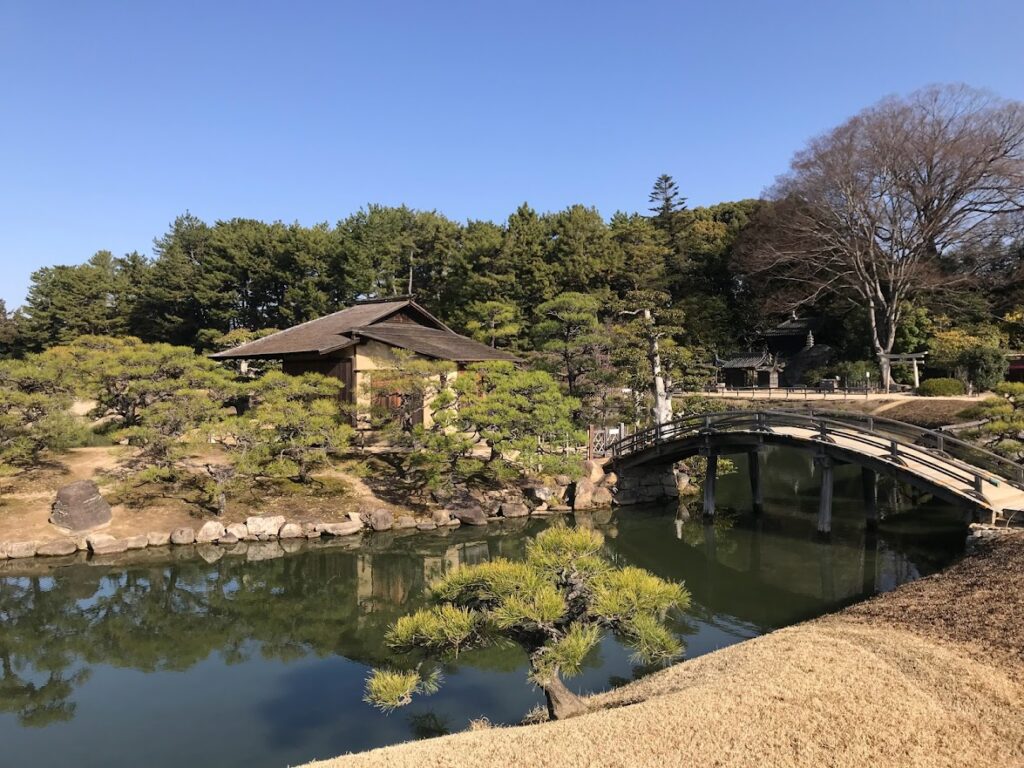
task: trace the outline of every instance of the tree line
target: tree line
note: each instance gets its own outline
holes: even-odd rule
[[[584,204],[542,214],[524,203],[504,221],[454,221],[435,211],[371,205],[335,223],[310,226],[238,218],[209,224],[186,212],[154,241],[153,255],[98,253],[83,265],[47,267],[35,272],[24,307],[0,314],[0,354],[15,356],[69,342],[83,334],[124,336],[209,350],[252,333],[301,323],[366,298],[410,293],[448,324],[491,345],[513,349],[558,375],[569,395],[582,401],[580,416],[601,417],[626,390],[640,395],[654,388],[654,355],[668,384],[707,384],[717,358],[758,346],[760,332],[795,310],[822,318],[819,335],[837,354],[829,373],[854,363],[888,378],[887,353],[930,351],[938,372],[967,378],[979,367],[953,353],[962,348],[1003,351],[1024,346],[1024,106],[961,86],[943,86],[881,101],[808,144],[762,198],[691,208],[673,177],[660,176],[640,212],[617,212],[608,219]]]

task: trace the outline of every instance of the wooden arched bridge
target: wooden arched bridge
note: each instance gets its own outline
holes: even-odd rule
[[[1024,466],[948,434],[870,415],[840,412],[762,411],[732,411],[691,416],[636,432],[609,445],[610,466],[619,476],[618,502],[624,504],[650,500],[662,490],[671,495],[671,469],[675,462],[698,454],[708,457],[708,469],[704,489],[704,513],[714,514],[717,458],[720,454],[750,453],[750,476],[755,508],[762,504],[761,473],[757,450],[764,445],[781,445],[813,451],[823,478],[818,523],[819,530],[827,533],[831,529],[832,468],[835,463],[859,464],[863,469],[865,507],[869,522],[877,521],[877,474],[888,475],[972,511],[975,519],[989,523],[1024,509]]]

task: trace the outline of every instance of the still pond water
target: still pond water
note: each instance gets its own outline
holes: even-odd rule
[[[427,581],[446,570],[496,557],[521,557],[527,541],[549,522],[536,519],[444,533],[374,536],[357,551],[341,541],[261,561],[233,554],[212,563],[184,550],[135,566],[72,565],[37,575],[19,575],[13,561],[0,566],[0,766],[202,768],[281,768],[310,760],[463,729],[471,718],[485,716],[495,723],[514,723],[543,698],[526,681],[525,657],[512,649],[469,651],[447,670],[441,691],[387,717],[360,700],[368,669],[389,658],[381,639],[390,621],[420,605]],[[737,472],[719,479],[721,513],[713,524],[677,521],[674,510],[632,510],[583,516],[577,521],[605,532],[609,554],[618,562],[640,565],[666,578],[684,581],[694,597],[690,610],[672,622],[690,658],[825,613],[944,567],[962,552],[966,532],[960,513],[934,500],[915,498],[906,488],[882,489],[883,524],[876,535],[863,530],[859,469],[837,469],[832,542],[820,542],[815,535],[817,484],[809,455],[776,449],[766,455],[766,511],[753,517],[743,459],[737,459]],[[615,641],[606,639],[572,687],[582,691],[603,691],[644,674]]]

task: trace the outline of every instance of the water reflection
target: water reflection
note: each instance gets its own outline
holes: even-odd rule
[[[524,518],[501,526],[424,534],[374,536],[368,540],[285,548],[275,542],[223,552],[133,553],[135,564],[77,564],[32,574],[30,563],[0,563],[0,740],[12,764],[65,765],[69,754],[88,754],[77,765],[140,765],[132,746],[146,751],[145,765],[275,766],[464,729],[469,719],[484,716],[496,723],[516,722],[541,697],[526,683],[523,653],[512,646],[469,651],[445,671],[448,682],[441,693],[387,719],[360,701],[366,669],[390,659],[381,638],[390,622],[421,605],[427,583],[442,572],[499,557],[522,558],[527,541],[548,523]],[[958,512],[895,489],[902,514],[890,512],[877,533],[866,530],[858,508],[859,476],[836,475],[837,508],[830,542],[816,536],[813,467],[767,456],[764,514],[749,515],[749,486],[743,471],[722,480],[723,512],[712,521],[678,517],[675,510],[636,510],[580,515],[575,522],[604,531],[610,557],[686,583],[694,598],[691,610],[673,621],[690,657],[812,617],[942,567],[962,550],[964,529]],[[593,691],[624,683],[651,670],[634,667],[626,650],[609,639],[594,654],[576,688]],[[226,723],[251,735],[244,740],[222,738]],[[192,735],[186,746],[175,735],[187,721]]]

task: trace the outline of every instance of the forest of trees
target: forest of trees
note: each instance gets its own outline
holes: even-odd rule
[[[154,242],[153,255],[98,253],[81,265],[45,267],[34,273],[25,305],[13,313],[0,306],[0,356],[16,357],[89,335],[130,336],[207,351],[223,345],[225,334],[288,327],[363,299],[411,293],[446,322],[488,344],[515,350],[556,374],[589,415],[599,415],[625,386],[643,392],[652,381],[645,350],[656,335],[668,384],[704,384],[712,377],[715,358],[753,347],[760,332],[795,309],[824,319],[819,339],[835,348],[838,362],[878,366],[881,353],[929,350],[934,364],[953,377],[966,370],[962,350],[1020,348],[1024,342],[1024,107],[961,87],[940,87],[879,103],[809,144],[765,197],[691,208],[674,178],[661,175],[638,212],[616,212],[609,218],[582,204],[543,214],[524,203],[503,222],[451,220],[439,212],[370,205],[335,223],[310,226],[240,219],[207,223],[186,211]]]

